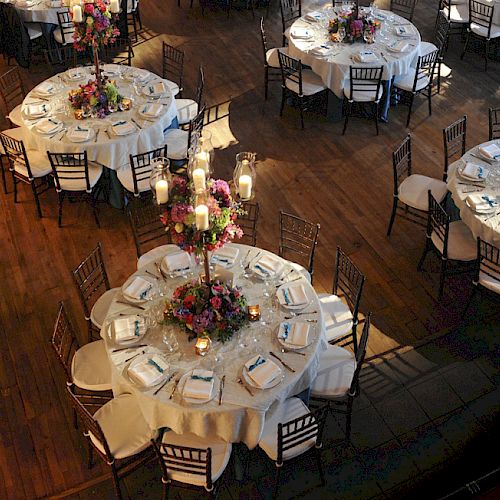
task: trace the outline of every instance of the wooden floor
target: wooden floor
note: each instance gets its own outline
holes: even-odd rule
[[[385,236],[392,200],[391,151],[409,131],[404,126],[407,108],[390,108],[390,123],[382,125],[380,135],[375,137],[373,123],[353,118],[345,137],[341,136],[342,124],[311,115],[307,118],[305,131],[300,130],[297,113],[289,110],[279,119],[280,84],[272,83],[268,102],[263,99],[262,57],[258,22],[265,9],[257,11],[254,19],[248,10],[235,10],[229,19],[221,10],[207,11],[203,19],[198,6],[190,10],[186,0],[179,10],[175,1],[141,0],[141,13],[145,28],[135,48],[133,64],[159,73],[161,44],[163,40],[185,51],[186,96],[193,95],[198,65],[203,63],[206,79],[206,98],[209,105],[229,101],[229,117],[210,125],[217,147],[215,166],[217,176],[230,178],[236,152],[256,150],[258,157],[258,200],[261,206],[258,246],[277,251],[279,209],[322,224],[316,260],[315,285],[319,291],[330,290],[336,245],[340,245],[368,277],[361,311],[373,310],[375,327],[369,344],[370,356],[396,348],[408,348],[459,324],[461,308],[469,292],[467,280],[452,280],[440,305],[436,300],[438,262],[430,260],[423,274],[415,270],[424,242],[424,230],[397,219],[391,239]],[[97,229],[87,205],[74,204],[66,206],[64,228],[57,228],[57,204],[55,192],[42,195],[43,220],[37,220],[31,191],[22,185],[19,204],[13,204],[12,187],[8,195],[0,194],[1,216],[0,292],[0,498],[33,498],[53,495],[93,479],[106,470],[100,465],[87,471],[80,437],[71,427],[71,417],[64,395],[64,379],[50,348],[49,340],[59,300],[65,301],[84,334],[82,313],[69,271],[100,241],[103,245],[112,286],[119,286],[135,268],[135,251],[125,214],[106,205],[100,205],[101,229]],[[440,178],[443,166],[442,128],[467,113],[469,146],[487,140],[487,108],[500,105],[500,63],[492,62],[487,74],[479,57],[470,54],[460,63],[461,42],[454,38],[445,60],[453,72],[443,83],[441,94],[433,97],[433,115],[429,118],[425,102],[419,100],[412,119],[415,171]],[[435,13],[435,2],[420,0],[415,20],[425,39],[431,38]],[[21,72],[28,88],[46,78],[46,69],[41,63]],[[266,22],[271,41],[280,43],[279,11],[274,5]]]

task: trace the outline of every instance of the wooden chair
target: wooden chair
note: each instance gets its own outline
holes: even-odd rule
[[[243,235],[239,242],[245,244],[256,246],[257,236],[257,226],[259,215],[259,204],[251,202],[242,202],[241,208],[246,212],[244,215],[238,215],[236,222],[243,230]]]
[[[143,27],[140,12],[139,0],[131,0],[126,4],[128,5],[127,10],[127,21],[129,22],[131,21],[133,26],[135,39],[136,43],[138,40],[138,34],[137,23],[142,31]]]
[[[108,313],[109,308],[119,288],[111,288],[102,254],[102,248],[99,242],[96,247],[72,272],[73,276],[84,312],[84,316],[88,326],[89,342],[96,338],[100,338],[99,332]]]
[[[346,105],[344,109],[345,113],[345,120],[342,134],[344,135],[347,128],[349,117],[352,115],[355,105],[362,106],[369,104],[373,109],[372,113],[375,123],[377,136],[379,134],[378,119],[380,100],[383,94],[383,89],[381,85],[381,80],[383,67],[358,67],[350,66],[350,76],[348,84],[348,88],[344,88],[344,101]]]
[[[130,165],[119,169],[117,172],[118,179],[127,192],[133,194],[134,197],[138,197],[146,193],[150,193],[151,187],[149,181],[155,159],[161,157],[167,158],[167,145],[147,152],[129,156]]]
[[[50,178],[51,168],[46,156],[40,152],[35,150],[26,150],[22,139],[16,139],[15,136],[22,137],[22,130],[20,136],[15,132],[5,131],[8,133],[0,133],[0,139],[4,152],[7,156],[12,177],[14,189],[14,202],[18,203],[18,189],[17,185],[20,183],[30,184],[36,204],[37,214],[40,219],[43,215],[38,197],[50,188]]]
[[[158,439],[152,441],[162,469],[163,498],[168,498],[170,486],[205,491],[209,492],[211,497],[215,498],[223,482],[222,476],[227,466],[231,456],[232,444],[220,440],[203,438],[192,434],[177,434],[170,430],[162,433]]]
[[[320,77],[308,69],[303,69],[302,62],[278,51],[282,80],[282,97],[280,111],[280,116],[282,116],[285,103],[290,99],[298,104],[300,110],[301,128],[304,129],[304,121],[303,112],[310,109],[315,108],[322,109],[324,114],[328,101],[328,90],[322,81]]]
[[[458,35],[463,37],[469,21],[469,15],[468,2],[457,3],[453,0],[440,0],[438,6],[438,17],[440,12],[443,14],[449,26],[448,37]]]
[[[325,336],[328,342],[345,346],[352,345],[355,352],[357,351],[357,327],[359,322],[358,315],[365,279],[364,275],[341,249],[337,246],[335,269],[332,290],[331,294],[322,293],[318,295],[325,324]]]
[[[416,0],[391,0],[390,5],[390,10],[396,14],[410,21],[412,21],[416,4]]]
[[[408,105],[409,109],[406,123],[406,127],[409,126],[415,95],[422,94],[427,97],[429,113],[432,116],[432,91],[433,79],[437,60],[439,53],[439,49],[424,55],[418,57],[417,63],[415,69],[411,69],[406,75],[400,76],[395,78],[393,84],[393,93],[398,98],[400,103]]]
[[[68,386],[75,386],[81,389],[89,391],[106,391],[112,389],[111,376],[111,371],[104,340],[90,341],[80,348],[76,332],[67,314],[63,303],[61,300],[51,340],[52,347],[66,375],[66,382]]]
[[[198,74],[198,78],[195,100],[178,98],[175,102],[177,107],[178,118],[179,126],[188,125],[190,121],[194,119],[203,105],[203,96],[205,80],[202,66],[200,65]]]
[[[268,95],[268,83],[281,80],[280,64],[278,54],[278,50],[287,53],[288,49],[287,47],[271,48],[268,47],[267,39],[264,24],[264,19],[262,16],[260,23],[261,40],[263,52],[264,72],[264,88],[265,98],[267,101]]]
[[[168,80],[171,84],[170,86],[174,96],[182,97],[183,85],[184,52],[164,42],[163,41],[162,50],[162,78]]]
[[[83,435],[87,438],[88,452],[88,463],[89,469],[93,464],[93,455],[95,451],[111,469],[117,499],[123,499],[120,486],[120,480],[152,460],[154,456],[150,441],[156,435],[156,431],[152,431],[145,420],[133,394],[123,394],[110,400],[98,395],[75,394],[69,386],[67,392],[68,397],[83,425]]]
[[[3,73],[0,77],[0,95],[4,112],[11,124],[18,126],[22,126],[24,122],[21,115],[21,105],[26,95],[24,87],[18,67],[16,66]]]
[[[130,38],[119,37],[115,39],[115,41],[103,46],[102,51],[102,62],[111,64],[111,63],[131,66],[134,54]]]
[[[493,24],[494,4],[488,4],[475,0],[469,0],[469,25],[467,29],[467,36],[463,51],[460,58],[463,59],[467,51],[472,40],[476,43],[484,44],[484,58],[485,62],[484,68],[487,72],[488,64],[488,60],[490,47],[493,46],[495,54],[500,46],[500,26]]]
[[[294,21],[302,16],[301,11],[301,0],[280,0],[280,9],[282,25],[282,34],[283,32],[282,46],[287,45],[287,41],[289,34],[289,30],[290,26]]]
[[[500,139],[500,107],[495,108],[489,108],[488,112],[489,116],[489,140]]]
[[[470,270],[472,265],[477,258],[475,241],[470,230],[460,219],[452,222],[450,217],[442,206],[437,202],[429,190],[429,204],[428,221],[426,237],[426,241],[423,254],[418,264],[417,269],[421,271],[426,257],[429,251],[434,251],[440,259],[441,263],[439,290],[439,298],[441,298],[443,293],[445,280],[446,276],[466,272]]]
[[[393,201],[392,211],[388,229],[387,236],[390,236],[396,215],[400,215],[403,218],[418,225],[426,227],[427,223],[428,201],[428,190],[431,190],[434,197],[441,204],[446,196],[448,191],[446,183],[440,180],[419,174],[412,174],[412,167],[411,135],[408,134],[399,147],[393,153],[393,178],[394,182]]]
[[[74,25],[68,9],[63,11],[57,12],[58,22],[58,26],[53,32],[53,36],[55,41],[59,44],[64,46],[73,44],[73,35],[75,31]]]
[[[313,278],[314,268],[314,257],[317,244],[320,227],[319,223],[314,224],[291,214],[280,211],[280,232],[279,255],[287,260],[291,260],[296,263],[295,268],[298,272],[302,273],[311,283]]]
[[[52,168],[52,172],[58,197],[58,226],[62,228],[62,219],[63,203],[66,195],[70,201],[79,200],[84,200],[89,202],[92,208],[93,214],[97,227],[100,227],[97,211],[96,200],[93,191],[102,174],[102,166],[98,165],[89,165],[86,151],[79,153],[55,153],[47,152],[48,157]]]
[[[56,74],[77,66],[84,63],[84,58],[74,49],[72,45],[64,45],[60,46],[54,46],[56,47],[44,50],[44,56],[47,66],[51,68],[53,74]]]
[[[273,498],[277,498],[280,487],[281,472],[284,465],[290,463],[294,459],[310,460],[313,453],[323,487],[325,482],[321,456],[322,439],[327,413],[327,407],[325,406],[312,411],[298,398],[292,397],[282,403],[266,418],[261,438],[258,445],[275,464],[276,468],[275,484]]]
[[[326,351],[321,352],[318,373],[311,387],[311,396],[312,402],[327,403],[330,411],[346,415],[346,428],[345,433],[347,441],[350,441],[351,432],[352,410],[354,401],[360,392],[359,378],[363,363],[365,358],[371,323],[371,313],[367,313],[365,320],[362,333],[357,351],[353,354],[350,350],[329,344]]]
[[[4,164],[4,159],[8,159],[7,154],[0,139],[0,168],[2,179],[4,191],[6,195],[8,193],[5,167]],[[24,140],[24,128],[20,127],[15,127],[15,128],[3,130],[1,133],[20,141]],[[8,170],[10,171],[10,167]]]
[[[447,180],[448,169],[450,163],[458,159],[464,155],[466,151],[466,133],[467,117],[465,114],[464,116],[443,129],[444,157],[444,168],[443,181]]]

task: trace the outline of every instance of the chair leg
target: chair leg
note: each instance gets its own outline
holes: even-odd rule
[[[379,104],[377,101],[375,104],[375,117],[374,115],[376,130],[376,135],[378,136],[379,134],[378,114],[379,112]]]
[[[478,291],[478,288],[475,284],[472,292],[466,305],[466,306],[463,311],[461,316],[461,320],[463,321],[467,315],[469,309],[471,304],[472,304],[473,299]]]
[[[447,261],[446,259],[442,259],[441,269],[440,276],[439,292],[438,295],[439,299],[441,299],[443,294],[447,267]]]
[[[265,95],[265,100],[269,99],[268,98],[268,71],[269,71],[267,66],[265,66],[264,73],[264,77]]]
[[[465,43],[464,48],[460,57],[460,58],[462,61],[464,57],[468,47],[470,35],[468,32]]]
[[[64,191],[61,191],[59,194],[58,205],[58,226],[59,228],[62,227],[62,215],[63,203],[65,195]]]
[[[342,135],[346,135],[345,134],[347,128],[349,116],[351,112],[351,103],[349,102],[347,102],[347,107],[345,117],[343,130]]]
[[[282,89],[282,97],[280,109],[280,117],[284,116],[283,115],[283,112],[286,98],[284,89],[283,91]]]
[[[351,398],[350,396],[347,404],[346,417],[346,436],[347,442],[350,442],[351,434],[352,411],[353,400],[352,396]]]
[[[440,94],[441,82],[441,76],[442,62],[440,61],[437,65],[438,70],[437,79],[437,93]]]
[[[44,217],[43,216],[41,209],[39,198],[36,185],[36,180],[32,180],[34,181],[31,181],[31,186],[32,190],[35,200],[37,211],[38,217],[40,218]]]
[[[432,87],[433,86],[429,85],[428,94],[428,102],[429,116],[433,115],[432,114]]]
[[[393,206],[390,220],[387,232],[387,233],[388,238],[391,234],[392,229],[395,219],[397,208],[398,200],[395,196],[393,203]]]
[[[98,217],[96,202],[96,200],[93,194],[90,194],[91,198],[91,202],[93,213],[93,214],[97,227],[100,228],[100,223]]]
[[[122,500],[122,495],[120,486],[119,479],[114,462],[111,466],[112,469],[113,479],[115,490],[116,497],[118,500]]]
[[[274,491],[273,498],[277,498],[280,486],[281,472],[282,466],[276,467],[275,487]]]
[[[489,40],[486,40],[485,43],[485,72],[487,72],[488,66],[488,62],[489,44]]]
[[[6,176],[3,161],[4,156],[2,155],[0,155],[0,165],[2,177],[4,192],[6,194],[8,194]]]
[[[13,184],[14,192],[14,203],[18,203],[18,196],[17,181],[13,171],[12,173]]]
[[[406,127],[408,128],[410,123],[411,115],[412,108],[414,100],[414,95],[412,94],[409,105],[408,115],[407,118]]]
[[[87,442],[88,448],[88,469],[91,469],[93,466],[93,448],[89,437]]]
[[[140,13],[139,7],[138,7],[136,12],[137,14],[137,18],[139,22],[139,26],[142,31],[143,27]]]
[[[429,250],[429,239],[427,236],[425,247],[423,253],[419,262],[417,266],[417,270],[420,271],[422,270],[422,267],[425,260],[427,254]]]
[[[322,465],[321,454],[321,450],[320,448],[316,448],[315,450],[317,465],[320,477],[322,488],[326,483],[324,473]]]

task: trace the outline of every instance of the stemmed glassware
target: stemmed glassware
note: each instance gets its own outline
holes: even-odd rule
[[[338,29],[337,34],[337,38],[339,43],[341,43],[344,39],[346,35],[346,32],[345,27],[341,26]]]

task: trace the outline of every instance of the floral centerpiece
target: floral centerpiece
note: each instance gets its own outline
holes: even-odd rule
[[[116,110],[125,109],[127,102],[118,92],[114,82],[108,81],[104,81],[101,85],[97,85],[96,80],[90,80],[85,84],[81,84],[78,89],[71,90],[69,94],[69,100],[72,107],[77,110],[82,110],[84,116],[95,116],[98,118],[103,118],[107,115]]]
[[[165,317],[167,321],[184,325],[190,336],[208,336],[214,340],[226,341],[247,322],[246,309],[246,299],[238,289],[216,280],[209,284],[193,281],[179,287],[174,291],[171,301],[166,310]]]
[[[339,13],[337,18],[330,20],[328,30],[329,31],[331,40],[335,42],[339,41],[338,33],[340,28],[344,28],[345,32],[345,39],[349,42],[353,42],[364,39],[364,33],[368,30],[371,35],[375,35],[375,33],[380,27],[380,21],[368,18],[363,14],[358,14],[357,10],[352,11],[347,11]]]

